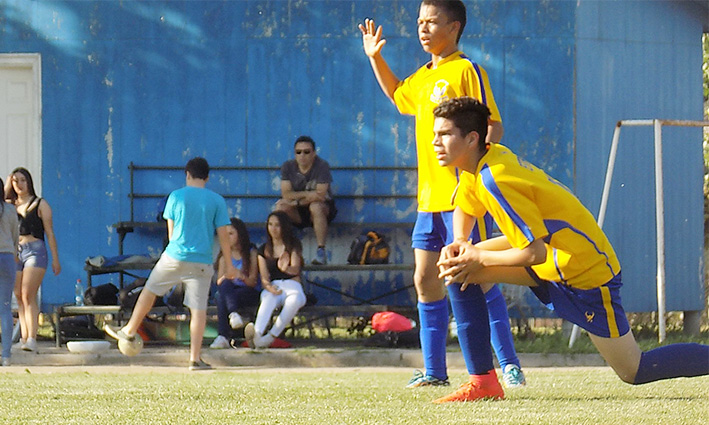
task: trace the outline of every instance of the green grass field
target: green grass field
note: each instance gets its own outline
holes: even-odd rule
[[[0,422],[18,424],[288,424],[555,424],[691,424],[706,423],[709,406],[709,377],[672,380],[638,386],[623,384],[609,368],[551,368],[527,370],[529,385],[522,389],[507,391],[507,400],[435,405],[430,401],[451,391],[455,387],[408,390],[403,388],[412,370],[400,368],[334,369],[235,369],[190,373],[181,368],[83,368],[64,371],[58,368],[28,370],[17,367],[0,372],[0,385],[5,389],[0,406]],[[450,376],[454,385],[466,379],[464,371],[456,370]]]

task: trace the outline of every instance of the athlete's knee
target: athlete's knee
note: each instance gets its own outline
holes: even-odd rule
[[[620,371],[616,370],[616,373],[619,378],[625,383],[633,385],[638,385],[638,384],[635,379],[637,371]]]

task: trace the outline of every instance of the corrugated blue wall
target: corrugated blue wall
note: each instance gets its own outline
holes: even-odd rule
[[[375,17],[388,41],[384,53],[393,70],[402,78],[427,61],[416,38],[417,1],[48,1],[0,0],[0,52],[40,52],[43,60],[43,193],[53,206],[64,271],[60,277],[46,276],[44,287],[44,305],[71,301],[73,279],[83,276],[83,263],[86,256],[117,254],[117,237],[110,224],[129,218],[128,164],[155,165],[181,165],[192,156],[205,155],[213,165],[273,166],[290,157],[294,138],[309,133],[318,142],[319,154],[335,166],[415,166],[413,119],[400,116],[380,91],[362,51],[358,24],[366,17]],[[614,121],[635,110],[597,98],[599,80],[635,87],[634,92],[650,91],[630,72],[614,73],[605,62],[589,66],[587,52],[616,55],[587,32],[603,18],[634,19],[632,8],[621,8],[624,14],[587,2],[549,1],[467,1],[468,22],[461,49],[486,68],[505,123],[505,143],[570,186],[575,187],[593,211],[601,190],[588,168],[603,162]],[[692,25],[660,27],[673,40],[664,47],[670,57],[655,64],[664,73],[693,75],[674,81],[683,94],[695,93],[700,100],[699,52]],[[216,175],[212,188],[226,193],[244,186],[252,193],[278,189],[273,177],[243,179]],[[127,252],[159,251],[161,238],[140,233],[127,237]],[[230,202],[231,212],[249,221],[262,221],[269,205]],[[414,216],[410,202],[379,205],[376,213],[408,222]],[[143,183],[158,192],[166,192],[184,184],[179,173],[169,176],[154,176]],[[624,40],[625,34],[614,35],[636,58],[655,51],[657,43],[641,40]],[[399,193],[414,193],[416,179],[405,173],[394,177],[388,187]],[[657,5],[647,7],[649,16],[685,19],[687,13]],[[373,190],[367,179],[343,179],[342,191]],[[397,259],[411,259],[406,237],[396,237]],[[348,220],[371,220],[371,208],[344,212]],[[667,91],[661,91],[656,104],[682,103]],[[623,252],[624,265],[645,264],[644,258]],[[145,204],[136,220],[153,219],[152,206]],[[349,245],[348,235],[334,234],[336,243]],[[670,45],[687,45],[672,56]],[[702,109],[679,105],[699,115]],[[632,304],[642,310],[651,306]]]
[[[692,2],[580,2],[578,17],[576,100],[577,115],[576,158],[577,194],[595,214],[599,209],[604,177],[616,121],[632,119],[664,119],[703,120],[701,34],[707,12]],[[622,127],[605,228],[621,260],[624,284],[622,295],[625,307],[631,311],[648,311],[656,308],[656,276],[657,272],[655,226],[654,135],[652,127]],[[704,307],[703,270],[703,192],[702,129],[664,127],[663,134],[665,201],[667,310],[700,310]]]

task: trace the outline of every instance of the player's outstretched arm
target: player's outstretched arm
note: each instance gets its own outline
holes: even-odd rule
[[[382,38],[382,26],[375,28],[374,20],[367,18],[363,23],[358,26],[362,34],[364,52],[369,57],[371,67],[380,86],[385,95],[393,102],[393,94],[399,82],[399,80],[390,68],[381,53],[382,47],[386,44],[386,40]]]

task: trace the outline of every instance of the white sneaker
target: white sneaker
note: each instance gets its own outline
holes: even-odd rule
[[[221,349],[230,348],[229,340],[225,337],[221,335],[218,335],[209,347],[212,349]]]
[[[229,314],[229,322],[230,326],[232,329],[236,329],[240,328],[244,326],[244,322],[242,317],[236,312],[233,312]]]
[[[22,345],[22,350],[26,351],[33,352],[37,350],[37,343],[35,338],[28,338],[25,343],[26,344]]]
[[[274,340],[274,337],[269,333],[265,333],[267,334],[263,336],[257,335],[254,336],[254,344],[256,348],[268,348]]]
[[[11,366],[11,363],[10,358],[2,358],[2,365],[3,367],[7,367]]]
[[[253,349],[254,347],[255,349],[255,340],[256,334],[254,324],[250,322],[250,323],[246,324],[245,328],[244,329],[244,336],[248,346]]]

